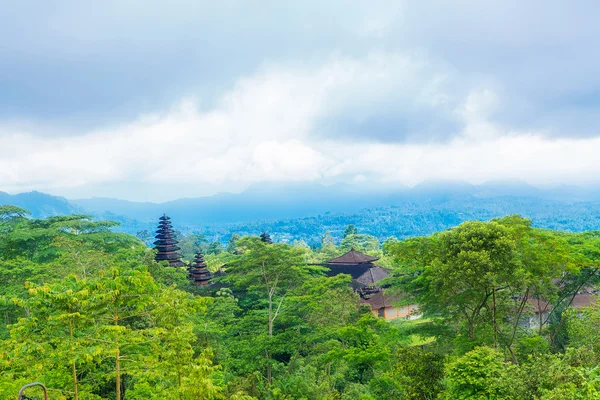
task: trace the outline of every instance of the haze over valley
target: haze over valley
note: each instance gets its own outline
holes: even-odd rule
[[[358,184],[339,184],[328,186],[316,184],[257,184],[239,194],[219,194],[211,196],[175,200],[163,203],[144,203],[106,198],[95,198],[70,200],[37,192],[16,195],[0,194],[0,202],[17,205],[31,211],[34,217],[81,213],[121,223],[114,229],[136,235],[140,231],[153,231],[157,217],[165,213],[172,217],[175,228],[183,234],[200,233],[225,243],[233,233],[245,235],[257,234],[267,231],[278,241],[288,242],[303,240],[311,245],[319,245],[323,235],[329,231],[339,242],[347,225],[354,224],[363,233],[373,235],[381,240],[391,237],[404,238],[427,235],[447,229],[469,220],[487,220],[512,214],[518,214],[532,219],[534,226],[567,231],[600,230],[600,189],[593,187],[566,186],[542,189],[517,181],[507,182],[491,182],[481,185],[473,185],[462,182],[430,182],[411,188],[368,187]]]

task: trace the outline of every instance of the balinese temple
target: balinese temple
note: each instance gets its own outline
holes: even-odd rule
[[[211,284],[211,274],[208,269],[203,256],[199,250],[189,268],[189,276],[193,284],[202,286]]]
[[[270,235],[266,232],[263,232],[260,236],[261,241],[267,244],[271,244],[272,242]]]
[[[156,262],[167,261],[171,267],[180,267],[185,265],[181,260],[182,255],[178,253],[179,247],[177,246],[178,242],[175,238],[175,233],[172,227],[169,216],[164,215],[159,218],[160,222],[155,236],[156,240],[154,244],[157,251],[155,258]]]
[[[322,265],[329,268],[328,275],[333,276],[339,274],[349,274],[352,278],[352,288],[360,295],[361,303],[371,306],[371,311],[375,316],[384,318],[388,320],[401,317],[408,318],[413,318],[417,317],[416,311],[418,310],[417,305],[410,305],[399,307],[393,305],[400,300],[400,296],[391,296],[384,293],[384,288],[379,282],[389,276],[389,270],[374,264],[380,258],[370,256],[353,249],[339,257],[333,259]]]

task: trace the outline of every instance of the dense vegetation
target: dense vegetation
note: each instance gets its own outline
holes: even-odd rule
[[[338,241],[342,239],[345,227],[350,224],[360,227],[360,231],[374,236],[383,241],[391,236],[401,239],[432,234],[455,226],[463,222],[475,220],[484,221],[513,214],[524,215],[531,219],[535,227],[566,231],[579,232],[600,229],[600,202],[580,202],[570,203],[525,197],[503,196],[490,198],[461,197],[414,202],[403,202],[396,205],[365,209],[349,213],[326,213],[314,216],[282,220],[270,220],[224,225],[213,225],[202,228],[196,227],[188,227],[188,232],[196,231],[204,233],[207,237],[227,239],[233,232],[245,235],[253,235],[266,230],[272,233],[277,240],[291,242],[295,240],[303,240],[311,246],[318,246],[323,235],[328,232]]]
[[[324,235],[318,248],[312,249],[303,242],[266,244],[255,236],[232,236],[227,244],[211,243],[198,235],[185,237],[181,244],[188,259],[199,246],[209,253],[208,262],[213,270],[224,266],[226,273],[206,289],[189,285],[185,271],[154,263],[154,253],[137,237],[111,231],[114,223],[93,220],[81,214],[32,220],[22,208],[0,206],[0,309],[4,318],[0,324],[0,399],[13,399],[22,384],[42,380],[51,390],[50,399],[570,399],[600,399],[600,309],[597,305],[574,311],[570,306],[576,293],[599,284],[600,236],[597,232],[567,233],[533,228],[528,220],[515,216],[484,222],[467,222],[441,233],[404,240],[390,239],[381,244],[377,238],[346,228],[339,246],[331,235]],[[423,319],[385,321],[374,317],[349,287],[350,276],[326,277],[316,264],[352,247],[382,257],[381,264],[393,269],[388,290],[406,292],[405,302],[419,302]],[[548,300],[554,307],[534,330],[521,323],[531,314],[527,306],[529,300]]]

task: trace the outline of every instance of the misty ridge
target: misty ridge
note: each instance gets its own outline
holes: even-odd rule
[[[107,198],[95,198],[70,200],[37,192],[32,192],[15,195],[0,193],[0,203],[16,205],[31,210],[33,218],[74,213],[86,214],[121,223],[117,230],[132,234],[153,229],[156,217],[165,213],[172,217],[174,225],[182,234],[200,233],[225,243],[232,234],[255,235],[265,231],[270,232],[275,240],[285,242],[303,240],[310,245],[318,245],[326,232],[331,233],[336,240],[340,240],[345,227],[353,223],[360,231],[383,240],[389,237],[405,238],[432,234],[452,227],[469,220],[488,220],[516,213],[532,220],[533,226],[568,231],[596,230],[600,228],[600,187],[562,186],[542,189],[519,181],[491,182],[479,185],[447,181],[424,183],[411,188],[401,187],[387,188],[381,185],[337,184],[329,186],[302,183],[296,184],[256,184],[239,194],[224,193],[205,197],[178,199],[162,203],[138,202]]]

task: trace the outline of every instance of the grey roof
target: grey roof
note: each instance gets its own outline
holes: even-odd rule
[[[376,293],[365,299],[361,298],[360,301],[361,303],[370,305],[373,310],[383,308],[388,308],[393,307],[395,302],[396,303],[406,296],[402,295],[394,294],[395,295],[385,294],[381,291]]]
[[[355,280],[362,285],[368,286],[372,286],[377,282],[389,277],[389,270],[378,266],[374,266],[370,268],[364,273]]]
[[[596,303],[597,303],[599,298],[597,294],[585,293],[581,293],[576,295],[575,296],[571,304],[572,307],[576,309],[581,309],[579,308],[587,307]]]
[[[370,263],[379,259],[380,258],[370,256],[360,252],[356,251],[352,248],[351,250],[344,254],[327,262],[329,264],[357,264]]]

